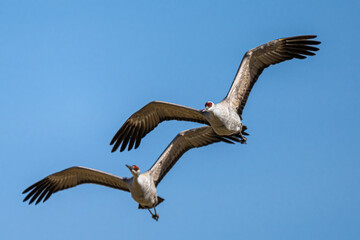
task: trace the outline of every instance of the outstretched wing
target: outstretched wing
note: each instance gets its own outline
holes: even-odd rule
[[[241,142],[238,138],[234,136],[220,136],[216,134],[210,126],[203,127],[187,130],[182,132],[178,134],[165,150],[155,163],[146,173],[150,174],[154,181],[156,186],[159,184],[162,179],[175,164],[182,155],[187,151],[193,148],[197,148],[221,141],[229,143],[234,143],[231,141]]]
[[[126,181],[129,178],[124,178],[104,172],[89,168],[77,166],[78,167],[72,167],[56,173],[52,174],[41,180],[32,185],[23,191],[23,195],[24,194],[30,191],[24,199],[24,202],[31,198],[29,205],[37,199],[36,204],[38,204],[44,198],[44,202],[54,193],[58,191],[74,187],[80,184],[89,183],[97,184],[122,190],[129,191]]]
[[[139,146],[142,138],[146,136],[146,134],[153,130],[157,125],[163,121],[168,120],[174,120],[191,121],[200,123],[209,124],[206,119],[203,115],[200,110],[176,104],[158,101],[153,101],[148,104],[132,115],[122,126],[115,135],[111,141],[110,145],[114,144],[112,152],[116,151],[118,147],[122,144],[120,151],[124,151],[128,144],[128,150],[132,149],[135,142],[135,149]]]
[[[223,101],[228,101],[230,105],[237,110],[238,114],[241,116],[244,107],[251,90],[253,86],[264,69],[271,65],[295,58],[304,59],[308,56],[313,56],[319,49],[310,45],[317,45],[322,42],[310,40],[316,38],[316,35],[304,35],[302,36],[298,36],[274,40],[248,51],[244,56],[231,87],[227,95]]]

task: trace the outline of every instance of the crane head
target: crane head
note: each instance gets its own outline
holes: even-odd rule
[[[133,166],[126,165],[126,167],[128,167],[130,171],[133,175],[139,175],[140,173],[140,168],[136,165],[131,165]]]
[[[205,103],[205,111],[209,110],[210,109],[214,106],[213,102],[209,101]]]

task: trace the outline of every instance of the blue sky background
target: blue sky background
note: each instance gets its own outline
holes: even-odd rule
[[[311,239],[358,239],[360,232],[360,140],[360,102],[359,45],[360,39],[358,1],[263,1],[76,1],[0,1],[0,147],[0,194],[0,210],[1,239],[150,239]],[[23,203],[22,191],[31,184],[52,173],[77,165],[90,167],[124,176],[131,176],[124,164],[138,164],[144,171],[150,167],[177,133],[201,125],[193,123],[175,121],[163,123],[144,139],[140,148],[134,151],[110,154],[109,142],[117,130],[130,115],[152,100],[161,100],[201,108],[207,100],[218,102],[226,95],[243,55],[248,50],[273,39],[303,34],[317,34],[322,44],[317,56],[302,60],[293,60],[266,69],[253,89],[243,114],[244,122],[250,134],[247,145],[230,145],[220,143],[187,152],[159,185],[158,194],[166,200],[157,208],[160,215],[159,222],[155,222],[146,211],[137,209],[137,205],[127,193],[96,185],[84,185],[54,194],[46,203],[35,206]]]

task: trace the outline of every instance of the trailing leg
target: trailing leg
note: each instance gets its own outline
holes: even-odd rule
[[[156,209],[154,207],[155,213],[154,215],[148,207],[148,210],[152,216],[152,218],[156,220],[157,222],[159,217],[160,216],[156,213]]]

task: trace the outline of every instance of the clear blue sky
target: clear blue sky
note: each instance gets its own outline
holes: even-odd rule
[[[255,1],[118,1],[0,1],[0,146],[0,175],[1,239],[170,239],[317,239],[358,239],[360,232],[360,137],[359,11],[359,1],[266,1]],[[131,176],[124,164],[138,164],[143,171],[148,169],[178,132],[202,125],[175,121],[161,124],[143,140],[140,148],[134,151],[110,154],[109,142],[122,123],[133,113],[152,100],[162,100],[202,109],[207,100],[218,102],[226,95],[244,53],[248,50],[273,39],[303,34],[317,34],[322,44],[317,56],[302,60],[293,60],[266,69],[253,89],[243,114],[244,122],[250,134],[247,145],[230,145],[220,143],[187,152],[158,187],[158,194],[166,200],[157,208],[160,215],[159,222],[155,222],[147,211],[137,209],[137,205],[127,193],[95,185],[84,185],[54,194],[46,203],[35,206],[23,203],[22,191],[31,184],[54,172],[78,165],[94,168],[123,176]]]

